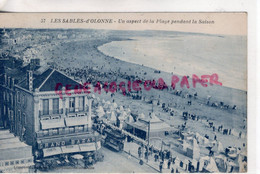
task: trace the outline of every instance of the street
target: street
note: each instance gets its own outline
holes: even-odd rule
[[[77,173],[120,173],[153,173],[158,172],[145,164],[144,165],[140,165],[138,160],[137,159],[133,157],[129,157],[126,153],[122,152],[116,152],[105,147],[102,147],[101,151],[104,156],[104,161],[102,162],[98,162],[95,164],[93,169],[84,169],[83,167],[79,166],[77,168],[71,167],[62,167],[56,168],[53,170],[46,171],[52,173],[65,173],[63,172],[70,173],[70,172]]]

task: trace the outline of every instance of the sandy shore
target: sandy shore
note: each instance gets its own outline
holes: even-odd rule
[[[121,81],[127,82],[123,75],[131,76],[142,81],[163,78],[167,85],[170,87],[172,74],[161,71],[161,73],[154,73],[155,69],[123,61],[106,55],[99,51],[98,47],[109,42],[129,39],[130,37],[123,35],[112,35],[105,37],[84,37],[72,39],[52,39],[51,43],[48,42],[36,45],[38,51],[38,55],[44,62],[54,63],[64,71],[71,72],[76,76],[77,76],[76,72],[85,70],[87,73],[83,78],[82,76],[83,81],[94,75],[94,80],[109,83],[115,80],[118,85]],[[196,91],[199,99],[193,100],[191,106],[187,105],[188,99],[183,97],[174,95],[172,91],[161,91],[153,89],[150,91],[145,91],[141,84],[143,95],[148,98],[152,96],[158,99],[163,103],[173,104],[177,103],[179,112],[186,111],[190,113],[198,115],[212,121],[217,125],[222,125],[226,128],[233,128],[246,134],[246,129],[242,129],[246,124],[247,109],[246,111],[247,103],[247,94],[245,91],[219,86],[215,86],[203,87],[199,85],[195,88],[185,89],[177,85],[176,89],[184,91],[182,93],[194,94]],[[130,107],[132,111],[141,112],[148,114],[151,110],[151,105],[131,99],[118,92],[114,100],[122,105]],[[206,105],[207,97],[211,96],[210,102],[223,102],[231,106],[236,105],[238,110],[226,109],[222,109]],[[177,126],[178,124],[182,124],[183,120],[181,117],[170,119],[164,114],[160,114],[160,118],[164,119],[171,124]],[[203,133],[204,129],[201,128],[199,124],[191,124],[192,131]],[[107,96],[103,90],[102,93],[96,95],[107,100],[112,100],[109,93]],[[245,139],[242,141],[232,141],[240,144],[247,140]],[[161,111],[158,109],[158,115]],[[191,79],[189,79],[190,83],[191,85]],[[224,138],[225,141],[229,139]]]

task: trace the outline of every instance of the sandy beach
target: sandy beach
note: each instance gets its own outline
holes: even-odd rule
[[[127,41],[135,36],[149,37],[152,33],[144,35],[144,33],[129,33],[110,31],[103,31],[81,30],[71,31],[67,30],[57,31],[54,30],[53,35],[63,35],[59,38],[55,37],[45,41],[39,40],[34,42],[41,42],[41,44],[36,44],[29,49],[37,51],[37,57],[47,64],[51,65],[68,74],[80,81],[91,81],[94,85],[96,81],[112,83],[110,82],[114,81],[118,84],[123,81],[127,83],[126,77],[131,77],[131,80],[137,79],[142,81],[162,78],[170,88],[172,74],[168,72],[160,71],[160,73],[155,73],[156,69],[134,63],[123,61],[105,54],[98,49],[102,45],[115,41]],[[189,99],[182,96],[174,95],[174,90],[162,91],[154,89],[147,91],[142,89],[143,96],[147,98],[152,97],[159,99],[162,103],[173,104],[178,104],[175,108],[180,114],[175,117],[170,117],[166,114],[161,114],[160,108],[155,107],[154,110],[158,113],[158,117],[166,121],[170,124],[176,127],[184,122],[181,116],[182,112],[187,110],[191,113],[198,115],[206,120],[214,121],[214,125],[222,125],[226,128],[230,128],[234,129],[238,132],[242,132],[246,135],[246,121],[247,113],[246,106],[247,92],[245,91],[217,85],[206,87],[199,85],[195,88],[181,88],[178,84],[175,90],[180,90],[184,94],[192,94],[197,93],[198,99],[192,99],[192,105],[186,105]],[[121,105],[129,107],[134,112],[142,112],[147,115],[151,110],[151,104],[146,104],[142,101],[132,99],[123,95],[120,90],[112,99],[110,93],[106,94],[103,89],[101,94],[94,94],[100,98],[111,101],[113,100]],[[242,143],[246,142],[246,137],[242,140],[236,138],[224,137],[222,142],[226,142],[225,146],[232,145],[242,146]],[[225,105],[229,105],[232,109],[234,105],[238,106],[236,110],[213,107],[206,104],[208,96],[211,96],[210,103],[218,102],[224,102]],[[203,123],[187,123],[191,131],[203,133],[204,127],[202,130]],[[30,57],[34,57],[33,51],[26,51],[25,56]],[[43,31],[37,31],[36,35],[42,35],[47,34]],[[192,83],[189,77],[190,84]]]

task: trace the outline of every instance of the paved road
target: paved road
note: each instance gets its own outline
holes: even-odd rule
[[[146,165],[139,165],[138,160],[132,157],[129,157],[126,153],[122,152],[121,153],[102,147],[102,152],[104,155],[104,160],[103,162],[99,162],[94,165],[94,169],[85,169],[81,167],[75,168],[71,167],[61,168],[57,168],[53,170],[48,171],[48,172],[55,173],[68,173],[73,172],[73,173],[77,172],[82,173],[134,173],[132,172],[139,173],[157,173],[157,171],[150,167]]]

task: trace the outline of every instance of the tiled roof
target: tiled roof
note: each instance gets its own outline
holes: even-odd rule
[[[72,85],[72,87],[76,85],[79,85],[79,83],[67,76],[56,70],[54,70],[54,71],[44,83],[44,84],[41,85],[40,91],[54,91],[57,83],[62,83],[63,86],[70,85]]]
[[[70,85],[74,86],[80,84],[69,77],[58,71],[50,68],[49,68],[40,74],[36,73],[33,74],[33,90],[34,90],[39,87],[39,91],[54,91],[57,83],[62,83],[63,86]],[[28,90],[28,86],[25,78],[20,84],[18,84],[19,86]]]

